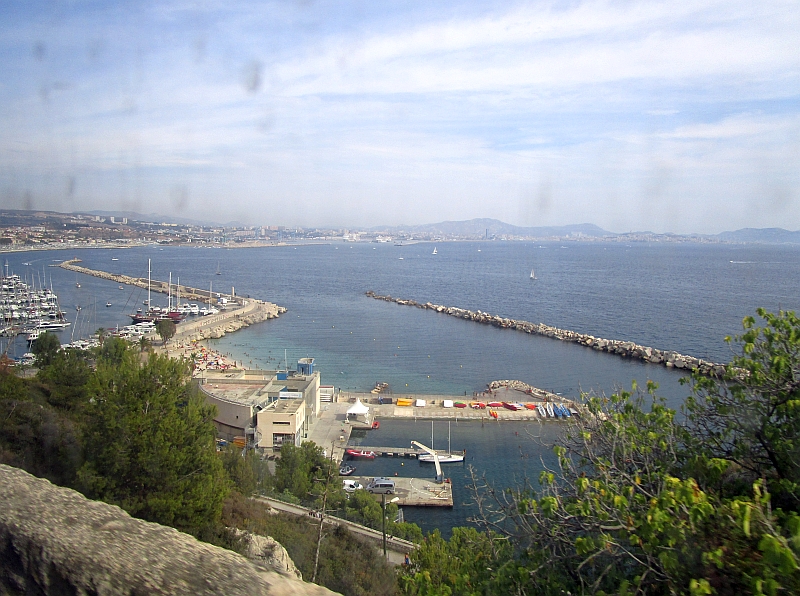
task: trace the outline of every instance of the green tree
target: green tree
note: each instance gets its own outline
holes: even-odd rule
[[[162,319],[157,322],[155,327],[158,334],[161,338],[164,344],[175,335],[176,331],[176,326],[175,322],[169,319]]]
[[[324,455],[323,449],[311,441],[304,441],[300,447],[288,444],[284,444],[281,449],[281,454],[276,463],[274,482],[274,488],[277,493],[288,492],[305,504],[318,507],[321,503],[321,497],[325,491],[326,481],[329,471],[338,477],[338,472],[334,463]],[[343,493],[339,487],[337,496],[328,495],[328,506],[337,507],[344,498]]]
[[[691,425],[692,451],[696,456],[695,462],[718,458],[734,464],[728,469],[727,480],[738,479],[737,485],[747,487],[760,478],[766,478],[779,506],[800,512],[800,319],[792,312],[769,313],[759,308],[757,312],[765,324],[759,328],[752,316],[743,320],[744,334],[725,341],[739,346],[739,352],[728,366],[721,380],[693,375],[693,395],[687,399],[686,406]]]
[[[19,378],[8,367],[0,367],[0,463],[16,466],[38,476],[44,477],[57,484],[74,486],[76,471],[82,461],[82,453],[79,428],[70,412],[59,411],[50,404],[52,393],[44,384]]]
[[[82,409],[86,404],[88,397],[88,384],[93,372],[87,360],[88,355],[84,350],[69,349],[59,351],[50,359],[50,363],[39,370],[37,377],[46,388],[48,403],[59,409],[76,411]]]
[[[57,336],[49,331],[45,331],[39,335],[32,345],[32,353],[36,356],[35,365],[40,368],[50,365],[60,348],[60,342]]]
[[[261,460],[256,452],[252,450],[245,450],[229,445],[221,450],[220,455],[224,468],[234,487],[241,494],[248,497],[258,492],[263,492],[269,485],[271,479],[267,464]]]
[[[143,364],[133,350],[127,350],[120,364],[113,364],[100,360],[90,386],[92,399],[85,434],[86,461],[79,472],[79,484],[87,496],[119,505],[135,516],[195,533],[218,521],[228,488],[222,464],[215,449],[214,409],[208,406],[190,382],[187,363],[153,354]]]
[[[143,336],[139,338],[139,344],[140,352],[143,352],[150,349],[151,345],[151,343],[149,339]]]
[[[121,338],[117,337],[113,337],[106,340],[99,349],[98,356],[101,361],[110,366],[121,365],[129,349],[129,344]]]
[[[411,564],[400,569],[399,576],[400,585],[404,593],[415,596],[449,594],[478,595],[490,593],[501,593],[496,579],[499,571],[514,558],[511,544],[505,540],[498,540],[490,534],[480,532],[473,528],[455,528],[449,541],[444,540],[438,530],[425,537],[419,546],[410,556]]]

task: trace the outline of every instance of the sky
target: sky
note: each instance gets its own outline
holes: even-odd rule
[[[0,207],[24,209],[134,211],[242,224],[340,228],[423,223],[488,217],[523,226],[593,223],[614,232],[714,233],[746,227],[800,228],[800,2],[774,0],[491,2],[259,1],[255,2],[7,0],[0,11]]]

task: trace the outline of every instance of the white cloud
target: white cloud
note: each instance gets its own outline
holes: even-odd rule
[[[279,217],[282,223],[372,224],[506,214],[522,224],[591,221],[618,229],[692,229],[729,222],[733,228],[752,216],[752,197],[763,193],[792,198],[798,195],[800,60],[800,10],[795,3],[711,0],[695,3],[638,2],[582,2],[562,6],[532,3],[489,14],[478,4],[444,14],[426,4],[426,14],[407,13],[390,20],[366,12],[362,21],[341,23],[329,5],[243,4],[208,12],[169,2],[152,11],[107,9],[102,13],[70,11],[49,30],[55,38],[43,62],[34,62],[29,50],[41,34],[29,19],[0,26],[1,56],[13,76],[0,74],[0,188],[8,197],[26,194],[58,202],[61,177],[76,177],[76,202],[115,196],[128,203],[135,194],[154,211],[178,182],[191,190],[190,204],[204,209],[225,197],[233,210],[260,218]],[[252,64],[261,64],[259,85],[247,90],[241,74]],[[90,60],[85,38],[102,38],[102,52]],[[779,225],[800,227],[800,215],[782,210]],[[58,80],[69,84],[43,100],[38,90]],[[697,213],[719,213],[725,204],[724,216],[698,220]]]

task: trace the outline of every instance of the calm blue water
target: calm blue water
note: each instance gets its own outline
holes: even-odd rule
[[[271,368],[283,362],[285,349],[290,363],[304,356],[314,356],[323,382],[347,390],[369,390],[376,381],[387,381],[395,392],[466,394],[482,390],[490,380],[512,378],[575,398],[582,391],[609,392],[651,379],[673,406],[679,406],[687,390],[677,382],[683,374],[660,367],[622,359],[558,341],[475,324],[427,311],[365,298],[366,291],[460,307],[547,324],[607,338],[631,340],[641,344],[720,361],[731,358],[723,337],[741,332],[741,319],[759,307],[800,311],[800,247],[652,244],[437,243],[437,255],[431,255],[433,245],[340,244],[251,249],[140,248],[127,250],[87,250],[5,254],[11,270],[35,280],[45,275],[61,298],[78,335],[129,322],[125,314],[142,305],[146,292],[44,266],[75,255],[91,268],[147,277],[147,259],[152,258],[153,279],[166,280],[170,272],[184,284],[246,294],[273,301],[290,309],[281,318],[245,329],[218,341],[216,347],[251,365]],[[520,458],[516,440],[496,441],[496,430],[483,429],[457,443],[453,426],[454,447],[467,448],[481,470],[491,469],[501,484],[539,460]],[[408,519],[419,514],[426,526],[470,515],[457,507],[452,513],[408,512]],[[395,430],[405,446],[411,431],[401,422],[385,423],[379,431],[382,444]],[[486,455],[495,448],[502,453],[496,460]],[[166,303],[166,297],[154,294],[154,303]],[[537,282],[529,281],[530,269],[536,269]],[[65,342],[73,332],[71,328],[60,335]],[[390,465],[384,459],[371,466]],[[474,452],[467,439],[477,441]],[[374,474],[398,471],[377,469]]]

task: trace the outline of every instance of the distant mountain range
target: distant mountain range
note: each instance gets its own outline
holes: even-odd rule
[[[485,237],[509,236],[542,238],[553,237],[584,237],[599,238],[663,236],[678,238],[682,237],[729,242],[740,242],[778,244],[800,244],[800,231],[791,231],[779,228],[747,228],[715,234],[678,234],[670,233],[660,234],[648,231],[630,232],[621,234],[605,230],[593,224],[581,224],[558,226],[520,227],[494,219],[484,218],[464,221],[448,221],[432,224],[370,227],[369,232],[390,234],[407,233],[480,238]]]
[[[545,226],[527,227],[514,225],[490,218],[480,218],[462,221],[445,221],[437,223],[412,225],[377,226],[359,230],[376,234],[395,235],[405,234],[438,235],[454,238],[475,239],[498,237],[565,238],[630,238],[634,240],[645,240],[649,237],[665,237],[741,243],[780,244],[800,244],[800,230],[792,231],[780,228],[746,228],[714,234],[692,234],[656,233],[645,231],[618,233],[608,231],[589,223],[558,226]],[[81,213],[87,215],[106,217],[126,217],[130,220],[142,222],[158,222],[218,227],[244,227],[255,224],[245,224],[238,222],[219,223],[172,216],[166,216],[155,213],[147,214],[128,212],[95,210]],[[46,211],[0,210],[0,226],[33,225],[38,220],[56,219],[64,213]],[[358,227],[350,231],[359,231]]]
[[[448,221],[431,224],[388,226],[381,226],[370,228],[369,232],[394,234],[403,233],[428,234],[469,237],[518,236],[538,237],[567,236],[582,236],[595,237],[614,236],[615,234],[607,231],[593,224],[579,224],[560,226],[523,227],[505,223],[495,219],[483,218],[464,221]]]

